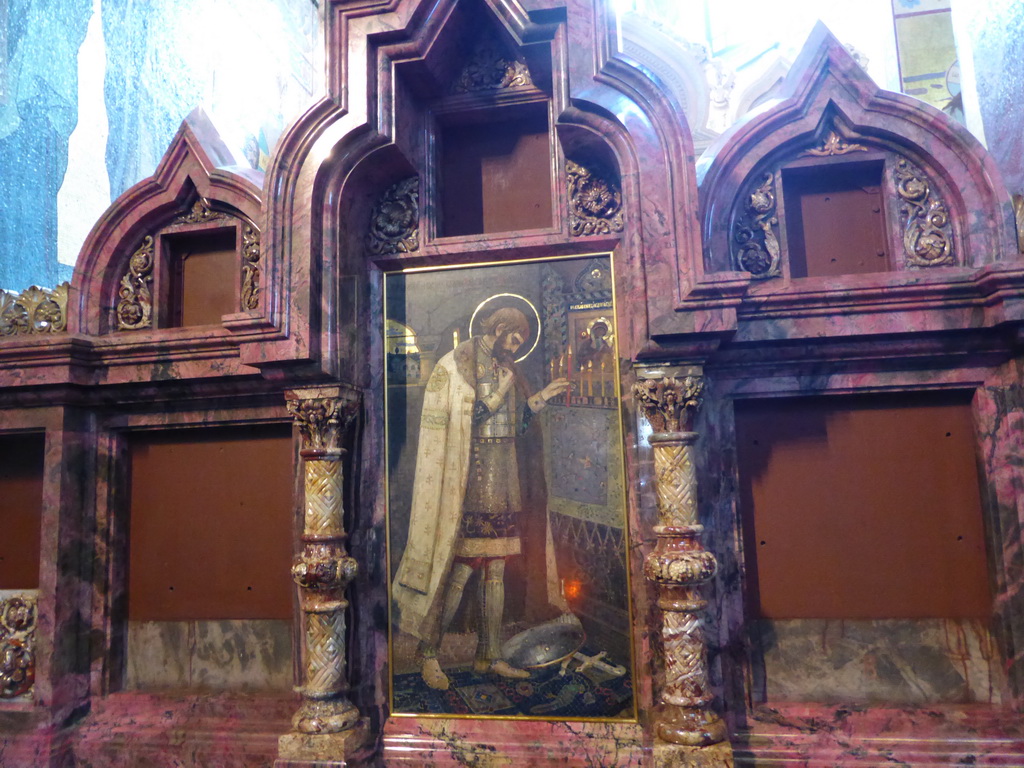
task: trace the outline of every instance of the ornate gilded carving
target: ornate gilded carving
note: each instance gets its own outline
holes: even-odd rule
[[[200,197],[193,204],[191,208],[188,212],[177,217],[174,222],[176,224],[196,224],[209,222],[227,218],[226,214],[212,210],[207,199]]]
[[[700,535],[704,528],[697,523],[697,481],[693,446],[698,436],[692,429],[694,418],[702,400],[704,385],[699,375],[681,378],[642,379],[634,385],[634,399],[654,430],[649,439],[654,456],[655,482],[659,523],[654,529],[657,538],[655,548],[645,561],[645,576],[658,586],[658,605],[662,612],[662,648],[665,676],[659,695],[660,704],[654,727],[662,748],[655,747],[657,765],[672,765],[682,758],[667,749],[671,744],[681,749],[705,747],[726,741],[727,734],[724,722],[710,707],[713,700],[707,674],[707,655],[702,612],[707,605],[698,589],[716,574],[715,557],[701,546]],[[699,755],[691,755],[682,764],[703,764]],[[715,759],[731,764],[731,755],[716,753]]]
[[[569,198],[569,219],[570,235],[576,236],[618,233],[624,230],[621,192],[613,174],[606,169],[599,166],[588,168],[567,159],[566,164]]]
[[[36,595],[28,593],[9,594],[0,597],[0,699],[9,699],[25,695],[31,692],[34,684],[35,666],[35,633],[37,614]]]
[[[487,90],[495,90],[532,84],[531,76],[525,60],[512,54],[493,32],[485,32],[476,43],[468,61],[457,79],[452,83],[451,92],[455,94]]]
[[[342,389],[340,395],[328,396],[316,396],[323,390],[294,390],[294,396],[289,398],[286,404],[296,423],[303,437],[304,450],[310,452],[339,451],[339,439],[342,432],[354,419],[359,403],[357,394]]]
[[[803,153],[807,155],[823,157],[848,154],[857,151],[869,151],[866,146],[854,143],[850,143],[845,140],[833,129],[828,135],[820,147],[808,149]]]
[[[130,258],[128,271],[121,279],[118,293],[119,299],[116,309],[117,330],[135,330],[150,327],[152,323],[152,294],[149,286],[152,281],[152,274],[154,263],[154,241],[152,236],[146,236],[141,245]]]
[[[47,289],[36,286],[32,286],[19,294],[0,290],[0,336],[11,336],[25,334],[58,333],[66,331],[69,283],[65,282],[52,289]]]
[[[634,387],[634,396],[638,405],[651,425],[654,432],[692,432],[692,422],[702,401],[704,384],[702,378],[695,376],[687,376],[681,380],[670,378],[639,380]]]
[[[260,235],[259,231],[250,224],[244,224],[242,232],[243,243],[242,252],[243,259],[242,266],[242,287],[241,292],[242,308],[246,310],[253,310],[258,307],[260,290],[260,269],[259,264],[261,256]]]
[[[419,178],[414,176],[397,183],[384,192],[375,205],[371,214],[369,231],[366,240],[370,254],[377,255],[412,252],[418,250],[419,198]]]
[[[735,221],[733,228],[734,260],[737,268],[750,273],[753,277],[761,279],[774,277],[781,274],[781,252],[775,229],[778,225],[776,210],[775,178],[773,173],[765,173],[754,189],[750,192],[742,211]]]
[[[953,236],[949,213],[944,201],[938,197],[924,173],[905,158],[896,159],[893,174],[897,192],[900,199],[900,212],[904,230],[903,239],[906,265],[913,267],[930,267],[956,265],[952,240]]]
[[[292,577],[300,589],[301,606],[305,617],[305,659],[304,682],[300,689],[303,700],[293,719],[294,732],[315,735],[337,734],[357,727],[361,714],[347,698],[345,622],[345,589],[358,573],[357,562],[347,554],[344,546],[342,444],[345,430],[353,423],[359,404],[358,394],[353,391],[336,387],[291,391],[287,396],[287,406],[302,434],[305,510],[302,552],[292,565]],[[295,748],[294,740],[282,739],[282,750],[286,743]]]

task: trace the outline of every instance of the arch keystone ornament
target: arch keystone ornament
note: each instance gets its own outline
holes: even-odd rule
[[[300,589],[300,602],[304,620],[304,683],[297,690],[304,698],[292,721],[293,731],[281,737],[275,768],[343,766],[367,741],[366,723],[348,697],[345,611],[349,604],[344,593],[358,571],[357,562],[345,551],[346,534],[343,523],[343,439],[358,413],[360,401],[357,391],[337,386],[294,390],[286,394],[287,406],[302,436],[301,456],[304,474],[304,513],[303,548],[292,567],[292,577]]]
[[[658,586],[658,606],[662,612],[661,632],[664,673],[654,725],[655,741],[655,765],[664,768],[680,766],[733,766],[733,758],[725,723],[711,707],[713,696],[708,679],[706,643],[702,613],[707,605],[699,589],[716,574],[716,558],[701,546],[700,536],[704,528],[697,522],[697,485],[694,444],[699,435],[692,430],[693,420],[702,400],[704,384],[702,376],[689,372],[679,378],[667,377],[662,369],[650,372],[651,378],[644,378],[646,371],[640,370],[633,392],[636,403],[654,430],[649,439],[653,452],[658,521],[654,529],[657,539],[654,551],[645,560],[644,575]]]

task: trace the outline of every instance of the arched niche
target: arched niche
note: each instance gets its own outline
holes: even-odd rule
[[[425,4],[404,1],[371,13],[340,3],[329,8],[332,96],[316,105],[286,133],[269,169],[268,248],[290,267],[293,295],[287,305],[294,321],[313,324],[321,350],[333,349],[339,306],[304,288],[343,263],[342,276],[365,269],[364,233],[373,199],[404,178],[419,177],[418,250],[390,255],[380,263],[426,264],[443,257],[466,260],[508,244],[538,250],[584,246],[569,233],[567,160],[597,161],[611,185],[621,188],[624,230],[590,235],[587,248],[617,248],[625,287],[658,286],[646,294],[647,310],[628,333],[634,350],[645,344],[647,318],[670,313],[690,270],[684,264],[697,251],[692,139],[677,103],[641,68],[615,52],[614,18],[602,4],[585,2],[568,14],[563,9],[483,2],[435,5],[428,15]],[[494,120],[486,116],[531,105],[547,113],[551,167],[551,224],[490,233],[449,234],[444,231],[436,125],[451,120]],[[458,49],[468,21],[482,16],[511,59],[527,64],[533,83],[453,95],[451,88],[465,70],[472,48]],[[299,350],[283,340],[278,351],[264,350],[268,362],[279,356],[282,363]],[[355,357],[330,355],[316,356],[328,372]],[[360,171],[356,167],[372,156],[385,159],[382,168]],[[341,215],[349,205],[363,206],[363,222]],[[359,175],[382,177],[372,193]],[[359,185],[354,197],[342,187]],[[354,339],[359,330],[339,334]]]
[[[93,336],[103,348],[144,341],[166,344],[170,354],[186,360],[188,347],[200,339],[207,345],[221,348],[221,355],[237,358],[239,344],[247,335],[267,328],[266,316],[275,303],[266,296],[276,292],[260,242],[263,217],[261,203],[262,174],[239,163],[202,110],[197,108],[184,122],[153,176],[132,187],[105,212],[85,241],[73,282],[69,332]],[[116,366],[119,362],[116,351],[107,358]]]
[[[703,258],[697,269],[720,286],[735,281],[727,291],[736,296],[751,291],[767,296],[788,291],[803,277],[800,290],[826,296],[831,288],[882,285],[893,291],[924,281],[936,285],[935,302],[941,305],[940,286],[1017,254],[1012,213],[999,173],[983,148],[964,128],[936,110],[910,97],[880,90],[824,26],[818,24],[787,77],[782,93],[733,127],[708,149],[699,164]],[[825,207],[831,202],[837,215],[829,215]],[[862,235],[873,229],[872,241]]]

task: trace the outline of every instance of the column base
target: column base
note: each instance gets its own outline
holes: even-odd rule
[[[728,741],[728,732],[725,723],[716,712],[704,709],[665,707],[655,715],[655,733],[656,739],[673,744],[690,747],[703,747]]]
[[[369,743],[366,719],[358,721],[352,728],[340,732],[323,734],[308,734],[293,732],[283,735],[279,739],[278,757],[274,764],[274,768],[345,768],[363,763],[373,752]]]
[[[733,768],[734,764],[732,747],[730,743],[726,742],[700,747],[687,746],[666,742],[659,739],[655,739],[653,750],[653,765],[657,768]]]

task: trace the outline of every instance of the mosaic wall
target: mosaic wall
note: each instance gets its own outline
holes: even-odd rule
[[[19,291],[33,284],[51,287],[70,278],[78,253],[92,225],[114,198],[152,173],[185,116],[197,106],[204,107],[229,144],[254,167],[264,167],[274,144],[287,123],[295,119],[322,89],[322,49],[318,11],[312,0],[152,0],[6,0],[0,3],[0,288]]]

